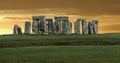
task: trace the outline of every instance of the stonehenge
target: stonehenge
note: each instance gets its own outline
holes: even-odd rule
[[[30,21],[26,21],[25,23],[25,27],[24,32],[25,30],[24,34],[73,34],[73,33],[72,31],[74,31],[74,34],[80,34],[84,35],[89,34],[98,34],[98,20],[93,20],[89,22],[85,20],[87,19],[81,18],[77,19],[74,23],[74,30],[73,30],[72,29],[72,22],[70,22],[69,17],[65,16],[55,16],[54,19],[50,18],[46,18],[46,16],[32,16],[32,24]],[[16,34],[22,34],[21,27],[17,26],[19,25],[14,25],[13,33]]]
[[[47,32],[46,29],[46,17],[44,16],[34,16],[32,17],[33,21],[32,26],[32,30],[34,34],[40,34],[38,33],[42,34],[40,33],[46,33]]]

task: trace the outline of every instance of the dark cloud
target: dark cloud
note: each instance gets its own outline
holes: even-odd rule
[[[98,14],[102,15],[100,14],[111,15],[120,15],[120,0],[0,0],[0,9],[3,10],[16,10],[25,9],[23,10],[29,9],[33,9],[31,10],[36,9],[51,8],[51,9],[53,8],[57,8],[61,9],[64,8],[64,9],[73,8],[79,10],[77,13],[73,13],[73,14],[77,14],[81,15],[79,14],[90,15],[98,15],[96,14],[100,15]]]

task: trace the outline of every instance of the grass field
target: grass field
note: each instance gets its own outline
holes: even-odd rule
[[[76,46],[81,45],[120,45],[120,34],[108,34],[92,35],[76,35],[72,34],[74,35],[8,35],[0,36],[0,45],[1,49],[3,47],[18,47],[33,46],[56,46],[63,45],[67,45],[71,46],[72,44],[72,46],[76,45],[74,46],[78,45]]]
[[[118,45],[116,46],[49,46],[33,47],[29,47],[13,48],[0,48],[0,63],[120,63],[120,46]]]
[[[0,36],[0,63],[120,63],[120,34],[102,34],[98,35],[8,35]],[[13,47],[15,48],[10,48]]]

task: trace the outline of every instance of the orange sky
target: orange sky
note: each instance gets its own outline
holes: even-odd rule
[[[46,18],[53,18],[53,16],[68,16],[70,17],[70,21],[74,23],[74,20],[75,22],[77,18],[86,18],[87,21],[90,21],[94,19],[98,19],[99,21],[99,33],[116,33],[120,32],[120,0],[28,0],[23,1],[17,0],[0,0],[0,34],[8,34],[13,32],[13,27],[16,23],[17,24],[22,27],[23,33],[24,31],[24,22],[27,21],[32,21],[31,17],[35,15],[39,15],[37,16],[44,15],[48,17]]]

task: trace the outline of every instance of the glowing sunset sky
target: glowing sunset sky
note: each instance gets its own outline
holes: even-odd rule
[[[24,25],[25,21],[32,21],[31,17],[37,15],[37,16],[41,16],[42,15],[47,16],[47,18],[53,18],[55,16],[69,16],[70,21],[74,23],[74,20],[75,22],[77,18],[86,18],[87,21],[90,21],[94,19],[98,19],[99,21],[99,33],[111,33],[115,32],[116,33],[120,32],[120,0],[20,0],[0,0],[0,34],[6,34],[13,33],[13,27],[16,23],[17,24],[22,27],[23,33],[24,31]]]

